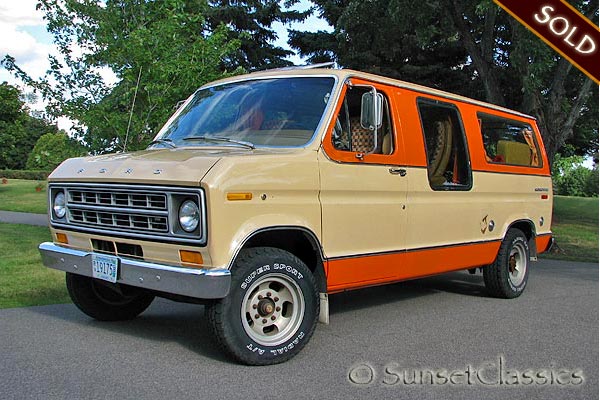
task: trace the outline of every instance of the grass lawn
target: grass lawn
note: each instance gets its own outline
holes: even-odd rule
[[[599,202],[598,198],[583,198],[577,197],[555,196],[552,229],[558,248],[542,257],[557,259],[576,261],[598,262],[599,258]]]
[[[37,248],[40,242],[51,240],[49,228],[12,224],[0,223],[0,246],[2,257],[0,257],[0,308],[7,308],[49,304],[66,303],[70,302],[65,285],[64,272],[45,268],[41,262],[41,257]]]
[[[47,182],[43,181],[20,180],[16,179],[9,179],[7,184],[0,184],[0,210],[13,211],[47,214]],[[42,191],[38,193],[35,188],[40,182],[43,186]]]

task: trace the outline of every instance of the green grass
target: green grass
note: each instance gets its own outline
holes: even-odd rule
[[[557,246],[552,252],[544,255],[544,257],[549,258],[574,261],[598,262],[599,240],[599,205],[598,198],[589,198],[558,196],[554,196],[554,209],[552,227]]]
[[[47,268],[42,265],[41,258],[38,248],[39,243],[52,240],[48,228],[13,224],[0,223],[0,308],[8,308],[63,303],[70,302],[65,286],[64,273],[59,271]]]
[[[9,179],[7,184],[0,183],[0,210],[13,211],[47,214],[47,183],[43,181]],[[36,192],[36,186],[41,183],[43,186],[42,191]]]

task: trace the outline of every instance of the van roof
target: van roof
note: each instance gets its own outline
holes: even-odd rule
[[[239,75],[215,81],[208,83],[201,87],[208,87],[226,83],[261,78],[288,76],[335,76],[341,81],[351,78],[358,78],[372,81],[427,94],[475,105],[503,112],[530,119],[535,120],[535,117],[510,109],[452,93],[408,82],[377,75],[349,69],[330,69],[316,68],[288,67],[290,68],[273,69],[249,73],[250,74]]]

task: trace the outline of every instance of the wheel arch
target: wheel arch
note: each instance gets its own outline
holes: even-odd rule
[[[533,221],[528,219],[521,219],[513,222],[509,225],[504,235],[512,228],[516,228],[520,230],[524,233],[527,238],[530,252],[530,258],[537,260],[536,231],[535,225]]]
[[[257,247],[271,247],[280,249],[289,252],[304,262],[314,275],[318,290],[322,293],[327,293],[327,287],[323,250],[317,237],[312,231],[306,228],[298,226],[277,226],[273,227],[262,228],[248,235],[238,248],[230,262],[229,269],[231,269],[239,253],[243,249]]]

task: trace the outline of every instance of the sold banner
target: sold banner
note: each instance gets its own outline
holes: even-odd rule
[[[494,0],[497,4],[527,27],[554,49],[599,85],[600,79],[600,31],[598,27],[565,1],[561,0]]]

